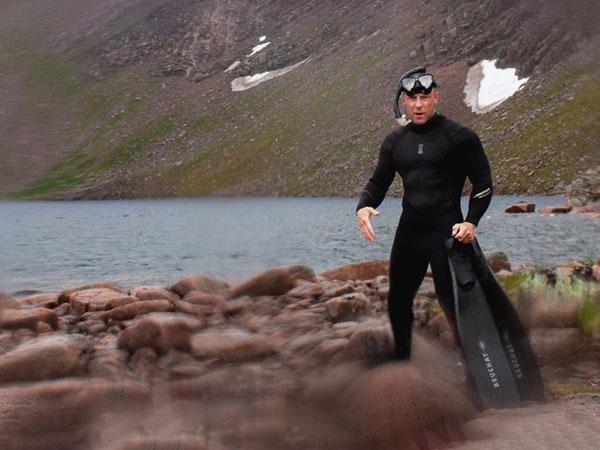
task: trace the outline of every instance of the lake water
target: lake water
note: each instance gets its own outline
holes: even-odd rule
[[[400,198],[387,198],[379,209],[382,214],[373,220],[377,242],[370,243],[363,240],[356,225],[355,212],[356,199],[340,198],[207,198],[130,201],[30,202],[0,201],[0,289],[13,294],[25,291],[54,291],[95,281],[112,281],[126,287],[148,284],[172,283],[187,274],[208,274],[232,281],[238,281],[268,267],[300,263],[319,271],[342,264],[368,259],[388,257],[401,209]],[[538,207],[563,203],[565,199],[558,197],[521,197],[495,196],[489,209],[478,228],[479,241],[485,251],[500,250],[505,252],[513,264],[553,265],[562,262],[600,258],[600,221],[583,215],[504,214],[503,207],[518,200],[532,201]]]

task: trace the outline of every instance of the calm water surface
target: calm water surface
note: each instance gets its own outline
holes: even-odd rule
[[[400,199],[388,197],[380,207],[381,215],[374,219],[377,242],[367,243],[359,234],[354,215],[356,199],[324,198],[209,198],[130,201],[34,202],[0,202],[0,289],[14,294],[20,291],[53,291],[95,281],[113,281],[127,287],[136,285],[172,283],[186,274],[206,273],[236,282],[267,267],[299,263],[309,265],[316,271],[359,260],[388,257],[401,208]],[[485,251],[503,250],[514,264],[525,263],[548,265],[569,261],[600,258],[600,221],[583,215],[504,214],[505,205],[521,199],[536,203],[537,207],[562,203],[565,199],[558,197],[516,197],[496,196],[478,228],[480,244]]]

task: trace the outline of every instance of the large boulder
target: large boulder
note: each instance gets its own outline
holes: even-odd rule
[[[189,276],[179,280],[176,284],[171,287],[171,290],[182,298],[191,291],[198,291],[210,294],[224,294],[228,291],[229,287],[228,283],[210,276],[204,275],[198,275],[194,276]]]
[[[278,267],[267,270],[257,275],[234,287],[231,294],[232,298],[238,297],[246,295],[251,296],[261,296],[259,295],[272,296],[283,295],[295,287],[300,280],[305,280],[315,282],[316,277],[312,269],[306,266],[300,265]]]
[[[37,332],[40,322],[48,324],[51,328],[56,329],[58,326],[58,318],[56,313],[50,309],[39,307],[37,308],[15,309],[6,309],[0,313],[0,328],[9,329],[27,328]]]
[[[46,336],[27,341],[0,357],[0,382],[6,383],[13,382],[37,381],[81,374],[85,368],[81,356],[85,346],[85,340],[78,336],[59,335],[61,336]]]
[[[71,295],[75,292],[83,290],[94,289],[107,289],[115,291],[125,295],[128,293],[125,289],[120,288],[120,287],[113,283],[107,282],[102,282],[98,283],[93,283],[78,287],[72,288],[68,288],[61,292],[59,296],[59,303],[68,303]]]
[[[121,332],[118,341],[118,347],[132,351],[132,352],[143,347],[150,347],[158,353],[164,353],[171,349],[189,350],[191,333],[198,331],[202,327],[203,323],[197,319],[184,314],[176,313],[150,313],[136,320],[133,324]]]
[[[205,359],[214,358],[224,361],[231,362],[255,359],[276,353],[277,349],[267,337],[259,334],[251,334],[241,329],[231,328],[220,330],[212,330],[199,333],[193,336],[191,340],[191,353],[196,357]]]
[[[389,260],[381,259],[377,259],[375,260],[369,260],[340,266],[323,271],[319,275],[330,280],[340,280],[344,281],[349,280],[369,280],[381,275],[389,275]]]
[[[110,309],[134,302],[138,300],[137,298],[112,289],[104,288],[94,288],[75,291],[69,295],[70,314],[80,316],[89,311],[102,311]]]

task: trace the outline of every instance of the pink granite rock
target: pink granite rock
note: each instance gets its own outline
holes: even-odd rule
[[[270,295],[274,296],[283,295],[295,287],[298,281],[303,280],[314,282],[316,281],[315,274],[309,267],[300,265],[278,267],[267,270],[257,275],[234,287],[231,294],[232,298],[238,297],[246,295],[251,296]]]
[[[178,313],[150,313],[136,320],[133,324],[122,331],[117,342],[119,347],[130,351],[134,351],[143,347],[149,347],[153,349],[158,353],[164,353],[171,349],[189,350],[191,334],[199,330],[203,325],[202,321],[184,314]]]
[[[531,203],[522,202],[520,203],[513,204],[507,207],[504,212],[507,213],[533,213],[535,210],[535,205]]]
[[[323,271],[319,275],[330,280],[369,280],[381,275],[388,275],[389,271],[389,260],[383,259],[379,259],[375,260],[370,260],[344,265]]]
[[[55,330],[58,326],[58,318],[55,312],[51,309],[41,308],[13,309],[5,309],[0,316],[0,328],[10,329],[27,328],[35,331],[37,328],[37,324],[39,321],[48,323]]]
[[[0,358],[0,382],[18,382],[43,380],[81,374],[85,368],[81,356],[85,343],[84,339],[79,336],[59,335],[40,337],[23,343]]]
[[[171,287],[171,290],[182,298],[191,291],[198,291],[211,294],[222,294],[227,292],[229,288],[228,283],[206,275],[197,275],[195,276],[189,276],[179,280],[176,284]]]
[[[114,290],[105,288],[95,288],[76,291],[69,295],[70,313],[76,316],[80,316],[89,311],[103,311],[137,301],[139,299]]]
[[[17,300],[20,306],[25,307],[36,307],[55,308],[59,303],[58,299],[60,294],[55,293],[53,294],[39,294],[26,297]]]
[[[562,205],[560,206],[549,206],[540,208],[539,213],[548,214],[564,214],[570,212],[574,208],[570,205]]]

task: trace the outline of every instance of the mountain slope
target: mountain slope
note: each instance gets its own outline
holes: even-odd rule
[[[1,71],[0,86],[7,99],[0,107],[0,191],[17,198],[114,198],[211,195],[357,195],[374,167],[379,142],[395,126],[390,107],[399,72],[424,62],[436,74],[442,89],[441,111],[475,128],[480,134],[492,163],[499,192],[560,192],[559,181],[571,181],[581,171],[600,163],[598,146],[599,42],[595,25],[599,16],[591,1],[430,1],[424,5],[406,1],[233,1],[99,1],[93,11],[79,11],[74,0],[54,0],[44,7],[35,2],[7,2],[0,7],[5,24],[19,14],[21,25],[3,28],[0,52]],[[492,112],[475,116],[462,102],[467,69],[483,58],[499,60],[499,66],[516,67],[518,75],[530,77],[524,88]],[[281,68],[307,60],[286,75],[242,92],[231,92],[233,78]],[[247,58],[263,34],[270,46]],[[224,70],[239,59],[240,64],[229,74]],[[54,21],[40,21],[51,10]],[[391,192],[399,193],[400,183],[396,180]]]

